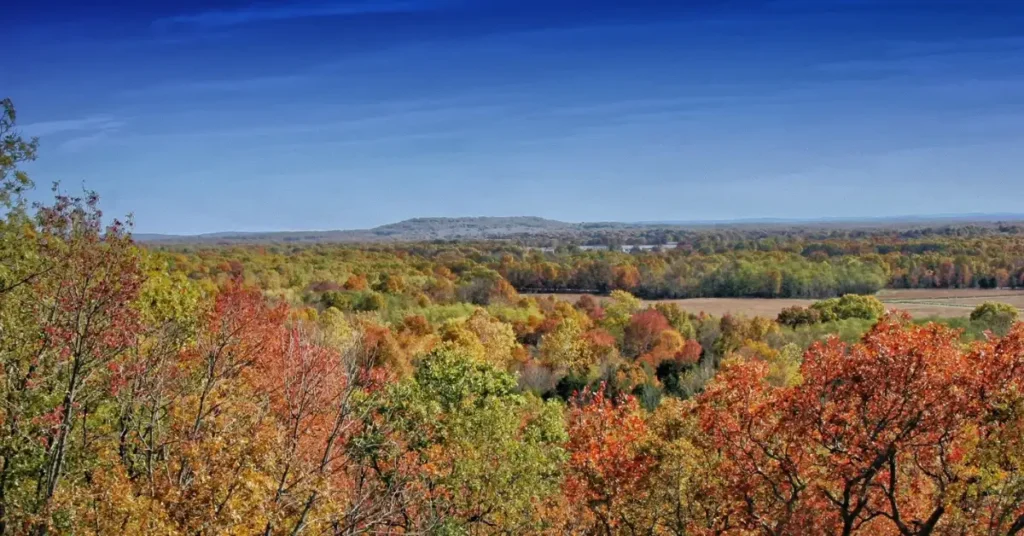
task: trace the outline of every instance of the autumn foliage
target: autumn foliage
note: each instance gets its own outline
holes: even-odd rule
[[[790,388],[772,387],[765,381],[766,367],[757,361],[730,365],[702,398],[700,412],[707,447],[720,450],[726,471],[719,492],[723,500],[731,502],[732,517],[748,530],[762,530],[775,534],[797,534],[820,530],[840,534],[1013,534],[1024,520],[1021,496],[1005,497],[998,515],[986,510],[995,506],[979,488],[991,472],[1000,483],[1007,474],[984,461],[986,451],[1001,448],[1005,428],[1019,425],[1019,412],[1006,412],[1003,403],[993,403],[993,392],[1020,401],[1019,381],[998,371],[1020,369],[1021,352],[1013,347],[1024,333],[1020,328],[1005,339],[965,349],[954,331],[936,325],[912,326],[906,317],[892,316],[877,324],[858,344],[847,346],[834,339],[814,346],[806,353],[801,371],[804,383]]]
[[[647,450],[649,432],[644,418],[635,400],[626,396],[614,402],[607,398],[605,390],[602,386],[596,391],[584,391],[573,398],[568,414],[569,454],[565,483],[565,500],[579,509],[579,516],[573,520],[579,528],[589,533],[613,534],[638,528],[631,509],[643,503],[642,496],[649,492],[648,483],[654,459]]]
[[[503,246],[492,263],[480,250],[460,244],[365,246],[334,250],[319,247],[146,249],[132,242],[131,223],[105,220],[94,193],[71,197],[57,188],[53,204],[30,206],[23,196],[32,183],[17,167],[35,157],[35,144],[16,135],[11,102],[3,101],[0,134],[0,535],[86,534],[407,535],[797,535],[814,534],[1007,536],[1024,533],[1024,328],[1012,307],[983,303],[966,323],[972,334],[937,323],[916,323],[902,313],[885,314],[873,297],[846,296],[771,319],[688,314],[672,303],[647,304],[622,289],[654,288],[674,264],[673,281],[689,284],[678,259],[691,259],[694,272],[722,265],[691,258],[685,244],[672,260],[639,255],[612,266],[593,256],[548,263],[540,253]],[[735,262],[714,283],[727,292],[779,294],[800,286],[777,269],[746,280],[756,269]],[[939,263],[936,273],[888,259],[907,283],[973,284],[979,277],[962,263]],[[610,295],[567,300],[518,295],[514,285],[594,282]],[[827,330],[838,321],[864,326],[854,333]],[[993,271],[998,283],[1013,277],[1008,264]],[[863,265],[842,268],[855,286]],[[810,247],[807,257],[829,257],[826,250]]]

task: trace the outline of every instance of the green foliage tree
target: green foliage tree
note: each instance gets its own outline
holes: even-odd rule
[[[690,316],[677,305],[671,302],[663,302],[655,304],[654,308],[659,312],[667,319],[672,328],[682,335],[686,339],[693,339],[696,334],[696,330],[691,320]]]
[[[562,319],[555,329],[543,335],[538,346],[538,353],[541,361],[555,369],[565,369],[584,375],[595,364],[593,355],[583,338],[584,328],[576,317],[570,316]]]
[[[822,321],[829,322],[854,318],[873,320],[880,318],[885,312],[885,305],[874,296],[848,294],[838,298],[834,298],[814,303],[811,307],[819,312]]]
[[[626,327],[634,314],[640,310],[642,306],[642,302],[631,294],[625,291],[620,290],[616,290],[611,293],[609,302],[605,308],[604,318],[601,324],[606,329],[620,341],[624,335]]]
[[[971,322],[986,329],[990,330],[999,335],[1005,335],[1019,318],[1019,310],[1015,307],[1009,304],[994,302],[986,302],[976,307],[971,313],[970,318]]]
[[[420,499],[401,505],[392,522],[411,532],[469,533],[495,526],[512,533],[530,532],[543,526],[539,508],[559,492],[559,467],[565,457],[562,445],[566,438],[560,405],[517,393],[517,382],[512,375],[449,348],[438,349],[421,359],[412,378],[390,388],[376,404],[365,436],[357,441],[367,446],[363,455],[376,461],[382,479],[403,482],[404,492]],[[373,434],[383,427],[394,431],[387,438]]]
[[[0,296],[30,282],[46,269],[34,244],[38,240],[34,225],[26,211],[26,204],[22,194],[33,185],[28,175],[18,167],[36,158],[37,140],[23,138],[16,128],[16,111],[10,99],[5,99],[0,102],[0,178],[0,262]]]

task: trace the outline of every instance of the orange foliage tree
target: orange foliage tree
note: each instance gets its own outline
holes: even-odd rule
[[[597,391],[584,390],[573,398],[568,416],[569,458],[565,481],[566,500],[579,512],[575,521],[581,525],[577,529],[594,534],[644,533],[651,528],[651,521],[643,510],[644,497],[652,492],[647,485],[655,460],[646,449],[649,432],[635,398],[625,396],[616,401],[607,398],[603,384]]]
[[[743,528],[779,535],[821,530],[837,534],[857,533],[914,535],[948,533],[1013,534],[1012,520],[1022,519],[1019,488],[1004,475],[1018,467],[1020,455],[1006,445],[1006,430],[1019,430],[1019,416],[1008,410],[1020,396],[1013,371],[1022,371],[1023,347],[1013,337],[965,351],[956,332],[938,325],[913,326],[906,317],[890,316],[879,323],[857,344],[848,346],[834,339],[814,346],[805,355],[801,371],[803,382],[793,387],[773,387],[767,383],[767,365],[756,361],[730,364],[702,397],[697,408],[707,447],[722,453],[722,483],[718,500],[732,504],[732,516]],[[999,501],[989,500],[995,488],[1002,493]]]

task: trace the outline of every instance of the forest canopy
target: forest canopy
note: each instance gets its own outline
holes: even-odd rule
[[[103,216],[97,194],[69,195],[57,186],[49,203],[31,205],[24,196],[33,186],[22,166],[36,157],[37,143],[18,134],[13,104],[3,100],[0,140],[0,534],[334,534],[665,534],[1014,535],[1024,531],[1024,331],[1013,306],[986,302],[960,321],[928,322],[889,310],[870,293],[884,287],[1013,287],[1022,285],[1023,241],[1012,229],[958,234],[754,237],[712,232],[658,252],[547,250],[505,241],[355,245],[139,246],[130,223]],[[689,314],[672,303],[639,300],[662,296],[803,296],[823,299],[775,318]],[[571,301],[526,294],[536,289],[596,291]]]

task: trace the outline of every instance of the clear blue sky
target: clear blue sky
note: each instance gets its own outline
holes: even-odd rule
[[[363,228],[417,216],[534,215],[572,221],[641,221],[776,217],[795,218],[1024,211],[1024,2],[1016,0],[498,0],[174,1],[37,0],[4,6],[5,58],[0,73],[0,94],[14,97],[25,132],[41,136],[41,158],[30,170],[40,186],[58,179],[72,191],[83,184],[100,192],[107,214],[135,213],[138,232],[196,233],[229,230],[289,230]]]

